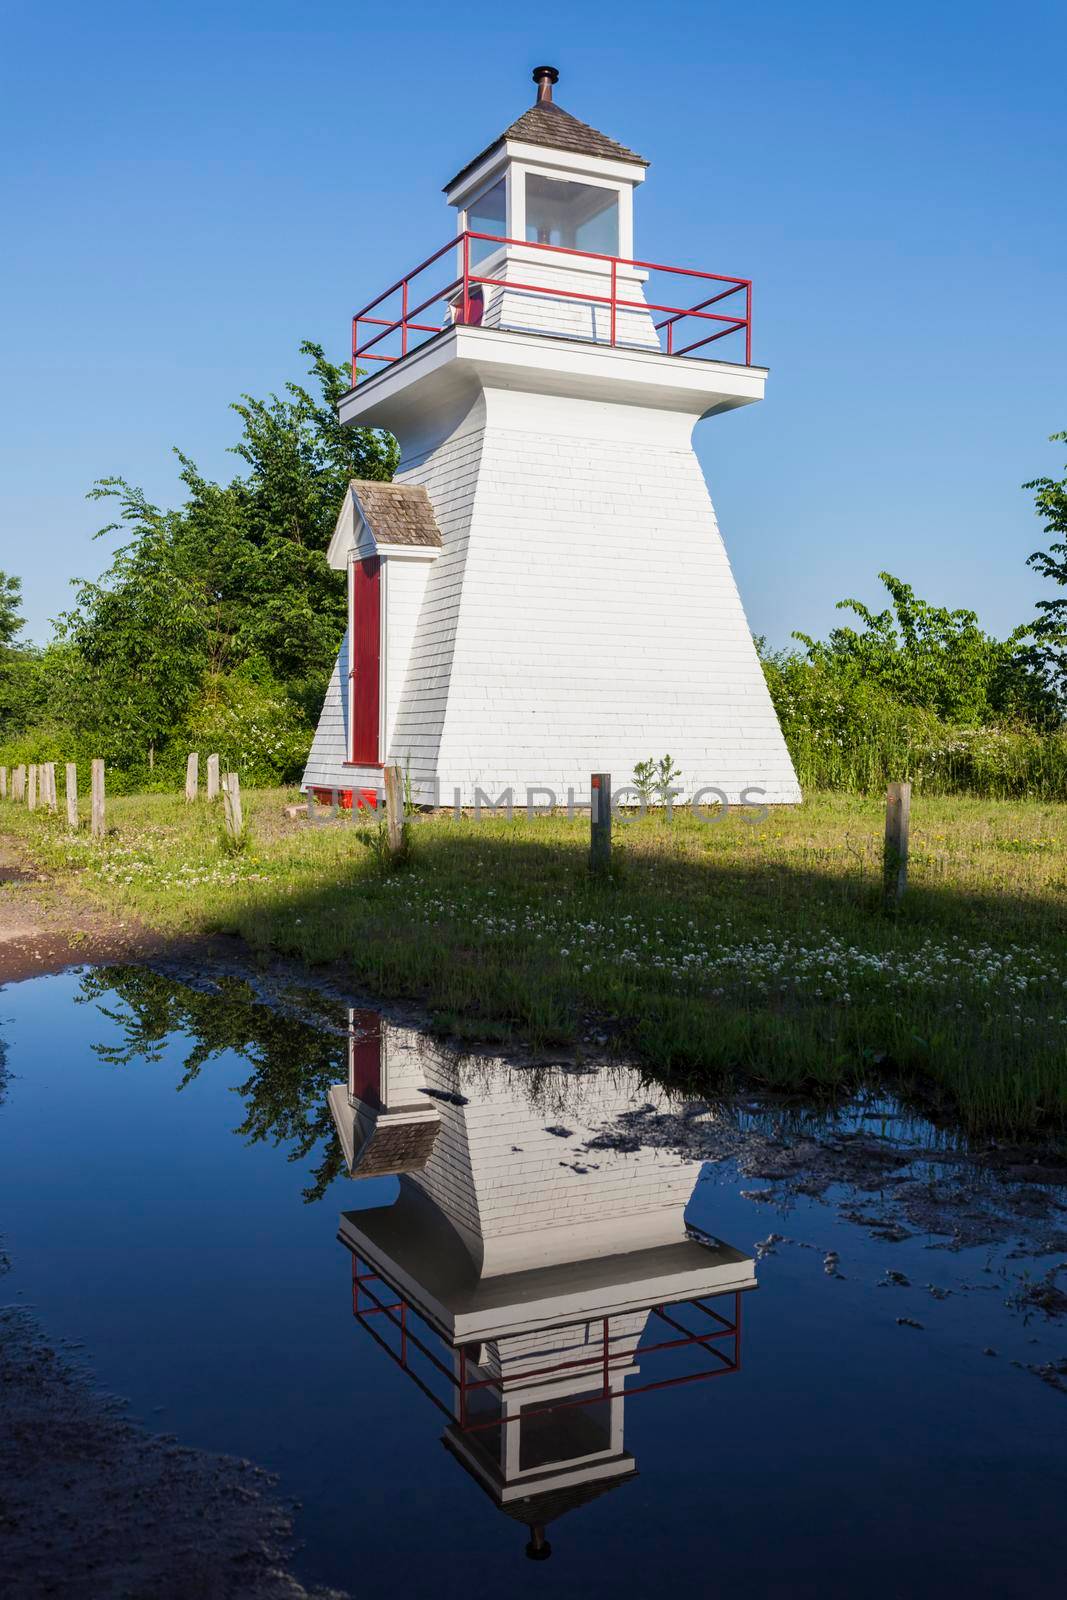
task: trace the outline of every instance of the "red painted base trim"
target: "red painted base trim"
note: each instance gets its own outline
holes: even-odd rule
[[[337,803],[340,809],[350,811],[354,808],[358,810],[365,809],[378,811],[378,796],[375,790],[367,788],[341,789],[336,791]],[[312,787],[308,792],[320,804],[333,807],[335,790],[321,787]]]

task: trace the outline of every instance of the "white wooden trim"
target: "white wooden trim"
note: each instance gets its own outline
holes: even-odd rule
[[[354,761],[354,705],[353,682],[353,661],[355,642],[354,579],[354,563],[356,558],[354,550],[349,550],[346,577],[346,606],[348,619],[349,641],[347,663],[348,672],[347,683],[343,686],[346,697],[347,715],[347,722],[345,744],[345,763]]]
[[[571,152],[509,139],[495,145],[477,167],[449,186],[444,192],[449,205],[467,208],[470,196],[476,196],[495,172],[513,162],[542,163],[572,175],[598,175],[634,186],[644,181],[647,169],[643,165],[618,159]]]
[[[625,431],[627,411],[690,419],[690,428],[698,418],[762,400],[768,369],[688,356],[666,357],[657,351],[564,340],[545,335],[491,328],[457,326],[414,350],[405,360],[368,379],[340,400],[340,421],[389,428],[401,441],[403,467],[424,449],[419,431],[428,416],[434,418],[434,438],[440,438],[441,415],[462,406],[461,417],[471,410],[470,378],[486,389],[499,388],[502,379],[511,388],[543,395],[572,395],[601,402],[621,402],[611,414],[616,428]]]
[[[376,546],[376,551],[383,559],[396,560],[434,561],[442,554],[441,548],[437,546],[422,546],[394,545],[382,543]]]
[[[339,571],[344,570],[349,542],[353,534],[354,508],[355,495],[350,486],[346,491],[326,554],[327,561],[331,568]]]
[[[524,239],[526,226],[525,187],[525,168],[512,162],[508,166],[509,180],[509,207],[508,216],[509,224],[508,237],[519,240]]]
[[[444,191],[448,203],[465,210],[502,174],[506,172],[508,161],[505,147],[500,145],[489,152],[476,168],[466,175],[463,180]]]
[[[508,160],[517,163],[545,164],[573,176],[587,176],[602,175],[609,179],[635,185],[644,181],[647,169],[642,165],[613,158],[595,156],[512,140],[505,143],[505,154]]]
[[[377,757],[380,764],[385,762],[385,751],[387,703],[386,680],[388,669],[388,654],[387,629],[388,607],[387,603],[389,562],[379,554],[379,714]]]

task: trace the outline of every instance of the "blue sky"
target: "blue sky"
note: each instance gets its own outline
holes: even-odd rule
[[[1045,438],[1067,424],[1063,177],[1065,5],[1040,1],[862,5],[828,0],[637,5],[542,2],[532,8],[227,0],[39,5],[0,3],[0,305],[0,566],[23,576],[30,635],[43,640],[76,575],[95,576],[107,559],[99,507],[83,498],[95,477],[122,472],[163,504],[177,496],[174,443],[215,476],[234,472],[232,398],[269,391],[299,373],[298,342],[308,336],[343,358],[352,311],[447,237],[453,225],[439,188],[532,100],[531,67],[545,60],[560,67],[559,104],[651,158],[637,201],[637,254],[755,280],[754,359],[772,368],[766,402],[700,425],[697,441],[753,629],[783,643],[792,628],[824,633],[842,595],[877,599],[876,572],[887,567],[939,603],[972,606],[996,632],[1027,618],[1043,588],[1023,563],[1041,537],[1021,480],[1061,469],[1065,451]]]

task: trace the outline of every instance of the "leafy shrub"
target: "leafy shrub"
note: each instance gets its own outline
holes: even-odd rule
[[[184,735],[185,750],[199,750],[202,764],[208,753],[218,752],[222,769],[237,771],[246,786],[262,786],[299,780],[302,775],[313,733],[301,709],[293,703],[283,688],[268,676],[260,680],[238,673],[216,680],[207,694],[196,704],[186,720]]]
[[[966,609],[951,610],[922,601],[910,586],[886,571],[878,575],[891,599],[890,607],[876,614],[855,598],[839,601],[836,609],[850,611],[864,624],[860,630],[846,625],[832,629],[826,641],[816,641],[799,631],[792,636],[806,647],[806,662],[842,684],[862,684],[882,690],[901,706],[928,711],[951,725],[982,726],[1019,722],[1051,728],[1060,722],[1061,708],[1045,673],[1033,669],[1030,646],[1032,628],[1021,626],[1000,641],[981,630],[975,613]]]

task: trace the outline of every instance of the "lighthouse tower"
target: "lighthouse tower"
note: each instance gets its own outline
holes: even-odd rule
[[[688,797],[714,786],[731,801],[796,803],[800,792],[761,670],[692,439],[697,422],[763,398],[767,370],[752,364],[751,285],[748,280],[639,260],[634,251],[634,204],[648,165],[642,157],[564,111],[554,100],[555,68],[536,69],[537,101],[444,188],[457,219],[456,235],[354,318],[353,386],[340,404],[341,421],[391,430],[401,447],[395,483],[353,482],[342,507],[328,560],[348,575],[349,625],[305,772],[304,788],[379,791],[386,762],[406,767],[417,802],[468,805],[510,790],[516,806],[581,793],[590,770],[611,771],[618,791],[640,760],[671,754]]]

